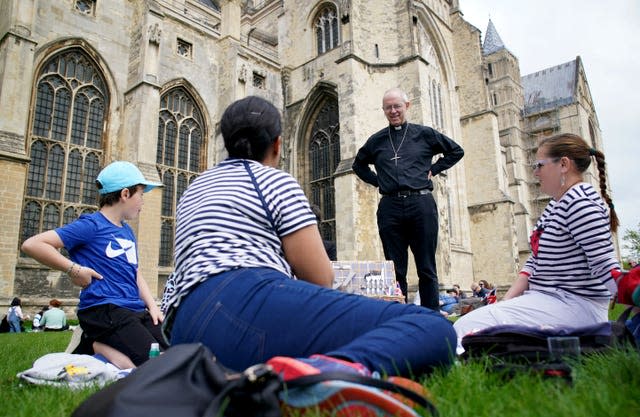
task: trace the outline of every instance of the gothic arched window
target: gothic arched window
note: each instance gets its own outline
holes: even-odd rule
[[[432,127],[438,130],[442,131],[444,127],[443,107],[441,89],[441,84],[434,79],[431,82],[429,90],[432,118]]]
[[[593,123],[591,119],[590,118],[588,122],[589,138],[589,142],[592,147],[597,148],[597,144],[596,137],[595,129]]]
[[[310,203],[319,206],[322,217],[318,227],[323,239],[336,241],[335,220],[335,206],[334,173],[340,161],[340,143],[338,105],[337,100],[333,99],[326,99],[323,104],[313,124],[311,135],[308,145]]]
[[[21,229],[21,241],[43,231],[61,226],[74,220],[81,214],[97,211],[98,197],[95,181],[103,162],[104,136],[109,97],[105,81],[100,71],[84,52],[77,48],[59,53],[47,61],[38,75],[29,143],[30,162],[28,172]]]
[[[159,122],[157,146],[157,168],[164,187],[161,208],[161,232],[159,262],[159,266],[171,266],[173,258],[173,245],[175,226],[175,214],[178,201],[187,187],[204,168],[205,159],[204,154],[205,144],[204,137],[204,125],[201,111],[190,94],[182,87],[176,87],[163,94],[160,100]]]
[[[339,27],[336,8],[332,5],[325,5],[319,12],[314,22],[314,27],[316,36],[317,50],[319,55],[337,47],[339,44]]]

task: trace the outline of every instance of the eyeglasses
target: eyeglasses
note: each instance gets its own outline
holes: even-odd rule
[[[532,165],[532,168],[534,171],[541,168],[549,163],[554,163],[558,162],[561,158],[557,157],[555,158],[549,158],[535,161]]]
[[[403,108],[404,104],[395,104],[391,105],[383,106],[383,110],[386,112],[388,112],[392,110],[399,110]]]

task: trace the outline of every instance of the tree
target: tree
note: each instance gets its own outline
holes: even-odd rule
[[[631,259],[637,262],[640,258],[640,223],[637,230],[626,229],[623,237],[623,241],[625,242],[624,248],[628,250],[630,255]]]

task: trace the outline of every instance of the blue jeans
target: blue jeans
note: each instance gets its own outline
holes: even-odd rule
[[[15,332],[16,333],[20,333],[21,331],[21,322],[20,318],[16,315],[15,315],[8,319],[8,320],[10,328],[9,332],[11,333]]]
[[[640,347],[640,313],[636,313],[630,320],[627,320],[626,325],[629,330],[633,336],[636,342],[636,345]]]
[[[315,354],[324,354],[363,364],[371,370],[390,375],[416,376],[429,372],[435,367],[448,365],[453,361],[456,337],[452,325],[437,312],[415,305],[383,301],[323,288],[300,280],[294,280],[275,270],[264,268],[244,268],[229,271],[211,277],[191,291],[179,305],[171,335],[171,344],[200,342],[209,347],[220,362],[231,369],[242,370],[251,365],[264,362],[275,356],[305,357]]]
[[[458,301],[455,297],[447,295],[441,295],[440,294],[439,299],[442,303],[442,305],[440,305],[440,310],[444,311],[450,314],[452,313],[455,307],[458,303]]]

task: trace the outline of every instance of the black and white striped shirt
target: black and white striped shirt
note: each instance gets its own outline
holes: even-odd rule
[[[616,286],[611,276],[611,270],[620,268],[613,246],[609,220],[608,209],[596,190],[589,183],[579,183],[566,192],[557,203],[554,199],[548,204],[537,223],[537,230],[541,231],[537,253],[530,256],[522,271],[529,275],[529,289],[542,291],[546,288],[559,288],[571,293],[588,298],[601,300],[610,298]]]
[[[237,268],[265,267],[274,269],[292,277],[292,271],[284,257],[280,238],[317,222],[309,203],[297,181],[289,174],[254,161],[238,159],[227,159],[198,177],[187,189],[181,198],[177,208],[175,244],[175,270],[168,280],[162,302],[162,310],[167,311],[171,307],[177,307],[181,299],[197,284],[216,274]],[[264,204],[246,168],[246,163],[254,176],[264,200]]]

